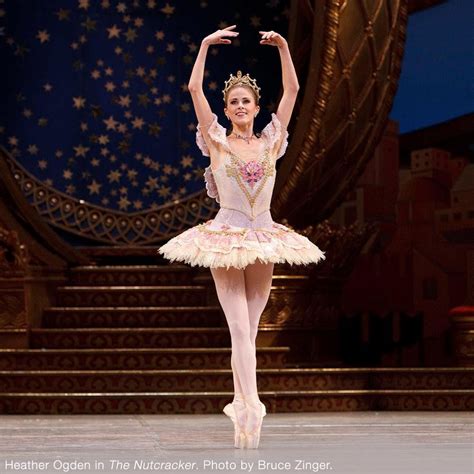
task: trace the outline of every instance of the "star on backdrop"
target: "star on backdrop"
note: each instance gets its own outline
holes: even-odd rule
[[[244,16],[250,32],[247,36],[255,43],[250,54],[238,55],[242,37],[232,43],[234,48],[216,46],[209,50],[204,77],[204,89],[215,112],[222,113],[222,85],[229,73],[259,62],[258,30],[266,27],[285,33],[289,2],[274,0],[255,2],[186,1],[128,0],[51,0],[41,5],[41,9],[33,8],[37,0],[0,0],[0,40],[3,64],[8,64],[8,72],[0,78],[4,97],[0,120],[0,141],[15,159],[42,182],[58,191],[100,206],[127,212],[152,209],[203,189],[203,172],[209,161],[195,145],[196,119],[187,85],[202,38],[216,29],[232,24]],[[275,72],[280,71],[277,52],[272,57]],[[269,80],[274,96],[279,92],[279,84]],[[260,73],[270,75],[266,64]],[[267,86],[268,105],[271,94]],[[273,19],[267,25],[268,15]]]

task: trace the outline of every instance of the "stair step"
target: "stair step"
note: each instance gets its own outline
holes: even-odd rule
[[[180,348],[148,349],[144,348],[86,349],[0,349],[0,370],[101,370],[106,369],[110,370],[183,369],[206,369],[228,367],[230,363],[231,350],[229,346],[224,348]],[[257,367],[283,367],[286,363],[286,356],[290,349],[286,347],[257,347]]]
[[[231,343],[229,329],[225,327],[218,328],[208,327],[176,327],[171,328],[86,328],[64,329],[51,329],[33,328],[30,333],[30,344],[32,348],[85,348],[150,347],[154,348],[177,347],[230,347]]]
[[[81,393],[28,393],[0,393],[0,414],[174,414],[201,414],[222,413],[224,406],[233,400],[233,392],[156,392],[134,393],[121,392]],[[433,410],[470,411],[474,410],[474,390],[433,390],[331,390],[260,391],[259,395],[262,401],[266,405],[268,413],[301,412],[315,412],[385,410]]]
[[[171,391],[175,392],[220,391],[227,391],[233,388],[232,369],[230,368],[212,369],[133,370],[74,370],[0,371],[0,392],[89,392],[128,392]],[[394,371],[351,369],[303,369],[267,368],[257,370],[257,377],[260,390],[267,391],[277,391],[281,387],[303,390],[424,390],[436,385],[436,390],[457,389],[472,390],[474,395],[474,371],[456,371],[448,370],[443,373],[414,373],[404,377],[403,371]]]
[[[70,273],[70,280],[73,285],[130,285],[134,286],[139,285],[184,285],[192,283],[195,272],[187,266],[173,265],[106,265],[102,266],[82,266],[73,268]]]
[[[219,306],[172,306],[154,307],[56,307],[46,308],[43,313],[42,328],[91,328],[146,327],[211,326],[221,327],[226,325],[225,319]]]
[[[57,305],[69,307],[89,307],[94,306],[99,307],[122,306],[120,307],[153,306],[188,306],[205,305],[208,287],[200,285],[181,285],[159,286],[137,286],[133,287],[125,286],[112,286],[68,286],[58,287],[57,292]]]

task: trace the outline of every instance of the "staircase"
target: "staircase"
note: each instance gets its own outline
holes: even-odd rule
[[[219,413],[233,397],[233,382],[230,364],[230,338],[224,315],[216,301],[214,285],[195,277],[195,272],[187,266],[133,266],[78,267],[71,271],[69,286],[58,288],[56,306],[45,309],[41,328],[31,329],[29,349],[0,349],[0,414],[56,414]],[[260,395],[269,412],[380,410],[474,410],[474,368],[321,368],[309,363],[290,363],[290,346],[272,346],[271,328],[262,327],[257,346],[258,383]]]

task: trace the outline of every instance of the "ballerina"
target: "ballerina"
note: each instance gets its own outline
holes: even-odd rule
[[[188,85],[198,121],[196,141],[203,154],[210,157],[210,164],[206,169],[204,175],[208,195],[221,205],[215,218],[188,229],[161,246],[158,252],[172,261],[183,261],[191,265],[209,267],[214,281],[218,298],[224,312],[230,332],[232,349],[231,362],[234,387],[234,400],[222,410],[234,422],[234,447],[255,449],[259,446],[262,424],[267,409],[258,396],[256,369],[256,340],[260,318],[269,298],[275,263],[305,264],[316,263],[325,257],[324,252],[304,236],[281,224],[273,221],[270,211],[270,205],[276,174],[276,160],[282,157],[287,147],[287,130],[299,88],[297,77],[286,40],[275,31],[260,31],[261,37],[260,44],[275,46],[279,51],[282,69],[283,93],[276,114],[272,112],[272,120],[258,135],[254,131],[254,120],[260,110],[260,86],[247,74],[230,75],[223,90],[224,112],[229,122],[229,131],[220,125],[203,92],[204,65],[209,46],[229,44],[239,34],[233,25],[210,34],[202,40]]]

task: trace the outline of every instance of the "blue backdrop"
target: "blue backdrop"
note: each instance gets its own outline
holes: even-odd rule
[[[207,58],[204,88],[212,107],[224,125],[222,91],[225,80],[239,69],[257,79],[262,91],[262,110],[255,128],[260,130],[270,119],[281,84],[281,72],[277,47],[259,45],[259,30],[275,30],[286,36],[289,11],[287,1],[271,0],[260,2],[159,0],[0,0],[1,40],[1,64],[7,67],[1,75],[2,104],[0,120],[0,141],[22,165],[44,183],[60,191],[103,207],[130,213],[156,207],[202,189],[204,185],[202,176],[209,159],[202,156],[195,144],[196,117],[186,85],[202,38],[215,30],[236,23],[240,36],[233,44],[211,47]]]

